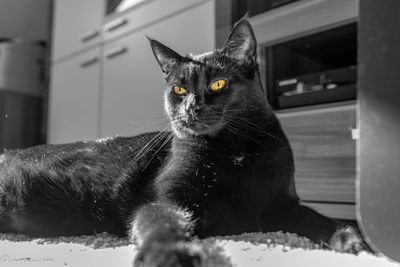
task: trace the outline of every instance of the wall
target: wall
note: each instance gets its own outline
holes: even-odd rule
[[[17,95],[13,92],[9,91],[5,93],[5,88],[0,88],[1,94],[0,101],[2,105],[0,112],[8,112],[8,122],[12,121],[13,128],[4,128],[0,127],[0,137],[4,138],[0,145],[0,150],[2,147],[11,148],[20,148],[45,142],[46,136],[47,93],[48,81],[48,59],[49,49],[47,44],[42,63],[33,75],[40,76],[40,92],[42,92],[42,99],[35,98],[22,94]],[[39,41],[44,41],[49,43],[51,34],[51,28],[52,0],[0,0],[0,39],[19,38],[24,40]],[[13,68],[12,74],[15,79],[24,80],[31,75],[24,76],[22,69],[17,68]],[[5,70],[0,68],[0,75],[5,75]],[[1,59],[4,67],[6,62],[3,55]],[[41,99],[42,101],[41,109],[37,110],[39,103]],[[14,54],[13,59],[18,58],[19,55]],[[7,62],[7,66],[13,65]],[[34,137],[34,141],[30,140]],[[3,121],[2,125],[5,125]]]
[[[50,34],[51,6],[52,2],[51,0],[0,0],[0,38],[21,38],[29,40],[49,40]]]

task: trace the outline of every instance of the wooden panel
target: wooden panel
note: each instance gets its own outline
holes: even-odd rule
[[[312,203],[302,202],[302,204],[311,208],[328,217],[339,219],[350,220],[355,220],[356,218],[356,206],[353,204],[346,204],[324,203]]]
[[[316,201],[346,202],[351,203],[355,203],[355,142],[351,136],[351,128],[355,127],[356,108],[354,104],[349,106],[315,109],[282,114],[277,114],[280,118],[282,125],[291,143],[294,153],[296,169],[296,182],[298,193],[303,200]]]

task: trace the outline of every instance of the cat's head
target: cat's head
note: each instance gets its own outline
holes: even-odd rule
[[[257,43],[252,28],[247,20],[242,20],[234,28],[222,49],[198,55],[183,56],[157,41],[150,39],[152,49],[167,81],[167,86],[164,97],[165,107],[173,130],[178,137],[184,137],[190,135],[202,135],[215,136],[224,129],[233,129],[245,124],[251,116],[265,112],[268,108],[261,86],[256,57]]]

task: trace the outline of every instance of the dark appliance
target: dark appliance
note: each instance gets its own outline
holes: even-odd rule
[[[272,106],[277,109],[340,101],[355,99],[356,95],[357,49],[357,32],[356,23],[343,26],[275,45],[266,48],[267,90],[268,99]]]

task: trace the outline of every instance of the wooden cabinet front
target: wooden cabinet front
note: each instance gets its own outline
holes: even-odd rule
[[[355,163],[356,144],[352,137],[352,131],[356,126],[356,108],[355,104],[351,104],[334,107],[323,107],[314,109],[300,110],[292,112],[282,113],[278,115],[285,131],[291,143],[294,152],[296,172],[295,177],[297,189],[302,201],[319,202],[355,203]]]

